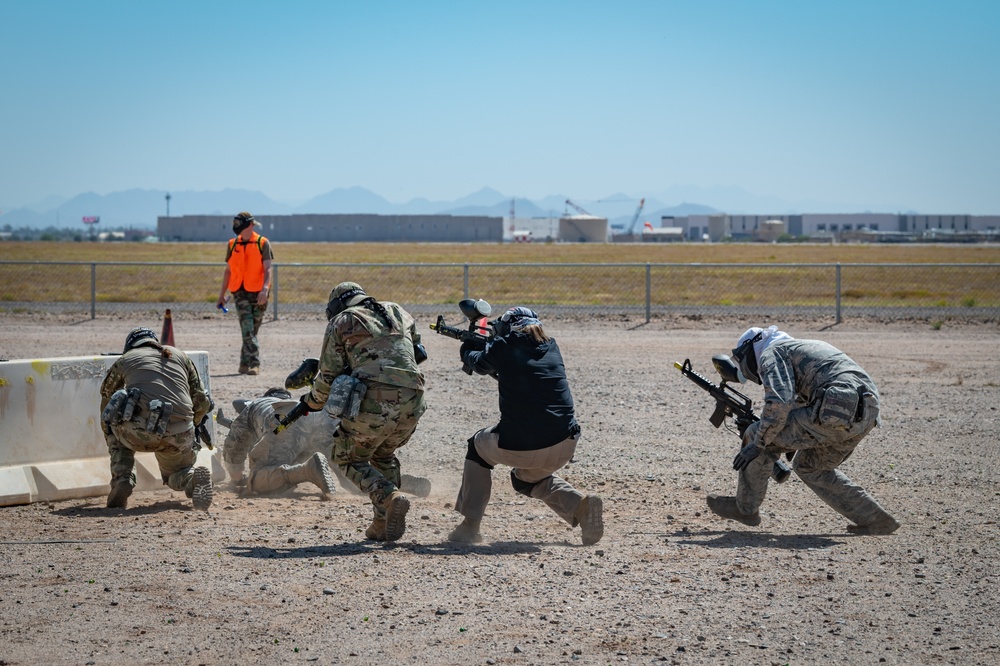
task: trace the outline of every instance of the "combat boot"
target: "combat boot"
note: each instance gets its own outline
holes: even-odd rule
[[[419,497],[426,497],[430,495],[432,489],[430,480],[426,478],[405,474],[401,474],[400,490],[409,494]]]
[[[110,492],[107,499],[107,508],[118,508],[123,509],[127,508],[128,499],[132,493],[132,486],[125,482],[120,483],[112,483]]]
[[[248,373],[249,371],[249,367],[245,364],[241,364],[238,370],[239,374],[243,374],[244,375]]]
[[[202,511],[208,511],[213,499],[213,489],[210,468],[203,466],[199,466],[194,469],[192,478],[191,495],[194,509]]]
[[[847,530],[853,534],[864,535],[888,535],[893,533],[902,525],[891,516],[886,514],[873,521],[864,525],[848,525]]]
[[[246,374],[249,375],[258,375],[260,374],[260,370],[259,366],[255,366],[253,367],[249,367],[247,370]]]
[[[575,517],[581,527],[583,545],[593,545],[599,542],[603,535],[604,530],[603,521],[603,502],[601,498],[595,495],[588,495],[582,499],[575,513]]]
[[[399,539],[405,531],[405,518],[410,506],[410,502],[408,498],[396,489],[385,501],[384,505],[386,513],[386,518],[385,539],[388,541],[395,541]]]
[[[386,520],[383,518],[374,518],[365,533],[367,539],[377,541],[386,541]]]
[[[481,520],[474,520],[467,517],[448,534],[448,541],[459,543],[480,543],[482,540],[480,529]]]
[[[286,474],[287,481],[293,485],[302,482],[309,482],[319,487],[325,497],[333,494],[336,490],[336,485],[328,461],[322,453],[316,452],[304,463],[288,468]]]
[[[760,524],[761,519],[758,511],[751,514],[745,514],[740,511],[737,506],[735,497],[720,496],[711,494],[707,496],[707,503],[710,510],[714,513],[719,516],[737,521],[748,526],[756,526]]]

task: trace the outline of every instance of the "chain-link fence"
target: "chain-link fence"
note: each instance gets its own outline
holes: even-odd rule
[[[989,320],[1000,318],[1000,264],[459,264],[275,264],[269,307],[274,317],[291,313],[322,313],[332,286],[346,280],[358,282],[374,297],[399,302],[416,313],[435,313],[452,309],[459,298],[485,298],[497,311],[513,305],[526,305],[553,315],[581,312],[651,318],[669,314],[750,316],[801,315],[842,321],[853,316],[887,318],[963,318]],[[83,312],[107,314],[171,308],[176,312],[213,313],[223,271],[218,263],[30,262],[0,261],[0,312]]]

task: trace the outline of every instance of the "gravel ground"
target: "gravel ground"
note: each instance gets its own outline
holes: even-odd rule
[[[433,317],[420,317],[430,358],[424,365],[430,408],[401,457],[406,472],[433,478],[432,496],[414,499],[404,538],[388,546],[363,540],[371,509],[364,498],[342,491],[327,503],[305,485],[285,497],[245,499],[219,488],[210,513],[194,512],[182,495],[164,490],[133,494],[128,511],[104,509],[104,497],[0,508],[4,533],[0,545],[0,664],[546,664],[664,663],[677,664],[997,664],[1000,660],[998,565],[1000,330],[996,323],[856,322],[838,326],[802,320],[781,323],[793,337],[821,337],[850,354],[872,373],[882,391],[884,427],[871,434],[842,469],[872,492],[904,525],[892,537],[849,536],[845,521],[795,479],[772,487],[757,529],[716,518],[705,510],[706,493],[734,491],[736,435],[710,427],[710,400],[671,366],[689,357],[699,372],[712,377],[711,354],[727,351],[750,322],[679,318],[643,322],[621,318],[548,320],[547,327],[563,349],[583,431],[581,446],[564,474],[576,487],[604,496],[606,536],[591,548],[541,504],[514,493],[499,467],[481,544],[457,548],[444,538],[458,520],[453,507],[468,435],[497,419],[495,388],[489,378],[464,376],[457,359],[457,343],[426,330]],[[318,354],[325,322],[305,315],[266,323],[262,330],[263,374],[238,376],[238,326],[233,316],[192,317],[174,319],[178,347],[210,352],[212,393],[219,406],[279,384],[304,356]],[[159,321],[0,314],[0,358],[40,358],[116,351],[132,325],[160,327]],[[762,392],[755,385],[747,391],[758,402]]]

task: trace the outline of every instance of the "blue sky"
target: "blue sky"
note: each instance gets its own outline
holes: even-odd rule
[[[279,201],[297,203],[336,188],[362,186],[396,203],[414,198],[455,199],[487,186],[511,196],[536,198],[558,193],[583,202],[621,193],[631,196],[710,197],[712,188],[732,187],[791,203],[840,206],[845,213],[878,206],[930,213],[1000,214],[997,159],[1000,154],[1000,1],[790,1],[450,2],[187,2],[5,0],[0,7],[0,211],[31,204],[48,197],[137,189],[199,190],[256,189]]]

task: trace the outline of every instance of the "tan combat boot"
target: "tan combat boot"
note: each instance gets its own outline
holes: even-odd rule
[[[192,480],[192,485],[191,496],[194,509],[202,511],[208,511],[213,499],[213,489],[211,477],[211,473],[208,467],[200,466],[194,469]]]
[[[123,509],[127,508],[128,499],[132,493],[132,487],[127,483],[112,483],[110,492],[107,499],[107,508],[119,508]]]
[[[375,541],[386,541],[386,523],[385,519],[375,518],[366,530],[365,535],[367,539]]]
[[[706,497],[709,509],[714,513],[722,517],[734,520],[748,526],[757,526],[762,522],[758,511],[751,514],[745,514],[740,511],[737,506],[735,497],[722,496],[711,494]]]
[[[593,545],[599,542],[603,535],[604,530],[603,521],[603,502],[601,498],[595,495],[588,495],[582,499],[575,513],[575,517],[581,526],[583,545]]]
[[[408,498],[396,489],[387,499],[384,504],[386,515],[386,524],[385,539],[388,541],[395,541],[399,539],[405,531],[405,517],[410,507],[410,502]]]
[[[294,485],[304,482],[311,483],[319,487],[325,500],[336,491],[336,484],[329,463],[322,453],[316,452],[304,463],[286,468],[285,475],[288,483]]]
[[[482,540],[480,529],[481,520],[474,520],[467,517],[452,530],[447,537],[449,541],[459,543],[480,543]]]
[[[405,474],[401,474],[400,490],[409,494],[419,497],[426,497],[430,495],[432,489],[432,485],[429,479],[422,477]]]
[[[847,530],[853,534],[864,535],[889,535],[895,532],[899,528],[901,524],[888,514],[885,514],[874,521],[863,525],[848,525]]]

